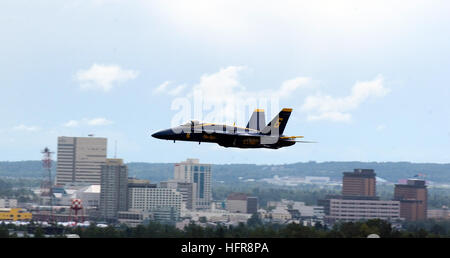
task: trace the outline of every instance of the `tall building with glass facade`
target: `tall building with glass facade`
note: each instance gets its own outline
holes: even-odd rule
[[[210,209],[212,199],[211,186],[211,164],[201,164],[198,159],[187,159],[187,161],[174,164],[174,180],[180,182],[190,183],[194,184],[194,195],[193,209],[199,210],[204,209]]]
[[[128,186],[128,167],[124,164],[122,159],[106,159],[106,163],[101,167],[101,179],[100,202],[99,204],[101,217],[107,220],[113,220],[113,221],[117,219],[117,213],[120,211],[126,211],[128,208],[128,200],[127,196]]]

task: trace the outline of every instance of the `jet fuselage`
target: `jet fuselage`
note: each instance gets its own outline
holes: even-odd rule
[[[216,143],[224,147],[251,148],[267,148],[276,149],[293,145],[296,143],[292,139],[276,135],[264,134],[257,130],[249,128],[246,128],[221,124],[203,123],[196,124],[193,120],[191,124],[187,124],[168,129],[162,130],[155,133],[152,136],[159,139],[178,141],[182,141],[207,142]]]

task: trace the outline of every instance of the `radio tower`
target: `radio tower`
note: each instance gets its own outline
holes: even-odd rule
[[[52,222],[53,220],[53,200],[52,185],[51,170],[52,164],[52,160],[51,155],[55,152],[51,152],[47,146],[41,153],[43,154],[42,162],[43,164],[43,168],[47,170],[48,172],[48,181],[44,179],[44,183],[42,185],[42,190],[48,190],[49,199],[50,203],[50,216],[49,221]]]

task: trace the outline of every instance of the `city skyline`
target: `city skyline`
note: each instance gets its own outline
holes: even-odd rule
[[[117,155],[130,162],[151,162],[174,163],[190,156],[215,164],[234,163],[279,164],[310,161],[399,161],[448,163],[450,144],[450,113],[447,69],[450,58],[448,30],[450,3],[442,1],[434,2],[413,1],[406,5],[400,1],[380,1],[369,3],[346,1],[323,4],[304,1],[281,1],[266,3],[231,1],[226,6],[214,1],[193,1],[188,4],[181,1],[104,1],[78,0],[40,3],[17,1],[0,3],[0,32],[4,37],[0,49],[0,83],[3,95],[0,129],[1,161],[38,160],[44,146],[56,151],[57,136],[87,136],[91,134],[109,139],[108,157],[114,157],[114,144],[117,140]],[[293,113],[285,132],[290,135],[304,135],[318,144],[296,145],[288,150],[240,150],[223,148],[208,144],[174,143],[152,139],[150,135],[160,129],[169,127],[180,109],[173,109],[174,100],[181,98],[190,100],[192,120],[196,118],[192,96],[197,91],[201,91],[211,104],[229,100],[243,101],[250,96],[268,99],[278,97],[278,107],[293,108]],[[237,110],[249,117],[251,111]],[[267,117],[273,117],[273,111],[266,110]],[[237,125],[245,126],[246,121],[236,121]],[[205,108],[203,117],[211,112]]]

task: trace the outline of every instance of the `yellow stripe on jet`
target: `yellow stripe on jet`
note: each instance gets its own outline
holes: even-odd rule
[[[285,139],[300,138],[304,138],[304,136],[282,136],[284,137],[280,137],[280,139]]]
[[[292,108],[284,108],[280,111],[288,112],[292,112]]]

